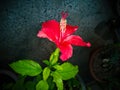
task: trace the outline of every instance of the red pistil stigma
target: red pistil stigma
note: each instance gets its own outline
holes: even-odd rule
[[[68,15],[68,12],[66,12],[62,11],[61,13],[61,17],[64,19],[66,19]]]

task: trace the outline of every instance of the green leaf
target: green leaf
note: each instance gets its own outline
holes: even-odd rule
[[[63,70],[62,66],[58,64],[57,64],[53,66],[56,70]]]
[[[61,77],[59,73],[55,71],[56,72],[52,72],[51,74],[53,77],[53,81],[55,82],[58,89],[59,90],[63,90],[63,82]]]
[[[67,80],[75,77],[79,70],[78,71],[78,66],[75,66],[70,63],[66,62],[64,63],[60,66],[64,69],[60,70],[57,70],[57,72],[61,75],[63,80]]]
[[[53,77],[51,75],[47,80],[49,86],[49,90],[56,90],[56,87],[54,82],[53,81]]]
[[[50,69],[47,67],[45,67],[43,71],[43,80],[47,80],[48,76],[49,78],[50,73]]]
[[[41,74],[40,74],[36,76],[34,80],[36,81],[34,81],[35,83],[38,82],[43,79],[43,75]]]
[[[42,69],[40,65],[36,62],[31,60],[21,60],[14,62],[11,64],[10,65],[11,68],[16,72],[22,75],[36,76],[37,75],[41,73]]]
[[[13,90],[25,90],[24,84],[25,78],[25,76],[20,76],[18,80],[16,82],[12,89]]]
[[[38,82],[36,86],[36,90],[48,90],[49,89],[49,85],[48,85],[47,81],[42,80]]]
[[[59,50],[60,52],[59,48],[56,48],[55,52],[54,50],[54,55],[57,56],[59,55]]]
[[[68,80],[67,80],[66,84],[67,83],[69,88],[77,87],[75,88],[78,89],[76,88],[81,88],[81,84],[80,84],[79,80],[76,79],[76,78],[72,78]],[[80,90],[81,90],[82,89],[80,89]]]
[[[35,82],[31,81],[29,81],[25,83],[25,85],[26,89],[24,90],[35,90]]]
[[[50,60],[51,62],[54,56],[54,52],[53,52],[50,57]]]
[[[51,63],[47,60],[43,60],[43,64],[44,63],[49,66],[50,64]]]
[[[53,65],[57,63],[59,56],[59,50],[60,52],[59,48],[55,48],[57,49],[52,53],[50,57],[50,61],[51,65]]]

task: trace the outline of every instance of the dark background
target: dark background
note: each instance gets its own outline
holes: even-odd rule
[[[47,20],[54,19],[58,21],[60,20],[60,13],[63,11],[68,11],[69,15],[67,19],[69,24],[76,25],[80,26],[79,27],[78,31],[74,34],[80,35],[85,41],[87,41],[91,42],[92,46],[91,48],[81,47],[74,47],[74,52],[73,57],[68,60],[74,64],[75,64],[79,65],[80,73],[86,82],[87,81],[91,78],[89,71],[89,67],[88,66],[90,53],[91,53],[93,49],[108,42],[110,42],[110,40],[106,41],[97,34],[94,32],[97,30],[101,30],[102,32],[102,29],[96,29],[97,25],[98,25],[103,22],[105,22],[112,18],[116,18],[118,15],[117,8],[116,4],[117,0],[0,0],[0,69],[2,69],[9,68],[8,64],[14,61],[21,59],[31,59],[36,61],[40,63],[45,59],[48,59],[50,55],[53,51],[55,49],[55,45],[51,42],[46,39],[41,39],[36,36],[41,27],[41,23]]]

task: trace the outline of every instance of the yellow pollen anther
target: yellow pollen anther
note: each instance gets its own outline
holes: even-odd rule
[[[65,31],[66,30],[67,20],[62,18],[60,21],[60,30]]]

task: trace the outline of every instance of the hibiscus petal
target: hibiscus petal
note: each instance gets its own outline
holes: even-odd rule
[[[37,35],[38,37],[47,38],[49,37],[42,31],[39,31]]]
[[[83,39],[79,36],[75,35],[71,35],[67,37],[64,39],[64,41],[69,43],[70,44],[78,46],[83,46],[90,47],[92,45],[88,42],[83,41]]]
[[[68,36],[75,32],[78,28],[78,26],[74,26],[68,25],[66,26],[66,30],[64,36],[64,37]]]
[[[60,31],[59,27],[59,23],[57,21],[53,20],[48,20],[50,21],[47,21],[42,24],[42,28],[41,31],[38,32],[37,36],[40,37],[47,38],[52,41],[54,42],[58,42],[59,40]]]
[[[47,36],[47,34],[42,31],[39,31],[37,35],[39,37],[43,38],[47,38],[51,41],[54,41],[52,39]]]
[[[64,44],[66,43],[63,44],[59,47],[60,49],[61,54],[60,58],[62,61],[66,61],[67,60],[71,57],[72,57],[73,51],[73,49],[71,45],[69,44]]]

